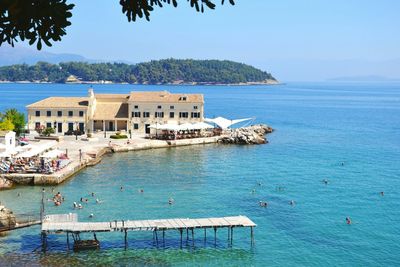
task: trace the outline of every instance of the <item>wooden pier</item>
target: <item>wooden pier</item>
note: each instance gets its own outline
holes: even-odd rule
[[[153,231],[153,237],[158,245],[158,233],[162,231],[162,238],[165,239],[165,231],[172,230],[180,231],[180,241],[182,246],[183,233],[186,231],[187,240],[189,237],[189,231],[191,231],[192,239],[194,243],[194,229],[204,229],[204,238],[207,238],[207,229],[214,229],[214,238],[215,244],[217,239],[217,228],[228,228],[228,240],[232,245],[233,239],[233,229],[246,227],[250,228],[251,240],[251,244],[254,245],[254,233],[253,228],[257,225],[245,216],[239,216],[212,218],[205,218],[195,219],[185,218],[169,219],[147,220],[117,220],[106,222],[79,222],[77,214],[71,213],[65,214],[47,215],[43,217],[42,228],[42,238],[44,250],[47,243],[46,238],[47,234],[58,233],[66,233],[67,237],[68,249],[69,247],[69,234],[71,234],[75,242],[80,240],[79,233],[93,233],[96,241],[96,232],[111,232],[118,231],[124,233],[125,247],[128,245],[127,238],[128,231]]]

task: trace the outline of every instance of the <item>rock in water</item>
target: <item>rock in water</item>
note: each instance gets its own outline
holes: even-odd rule
[[[16,224],[16,218],[12,211],[1,205],[0,206],[0,228],[7,227],[14,227]]]
[[[219,141],[219,142],[227,144],[264,144],[268,142],[265,137],[266,133],[270,133],[274,130],[266,125],[260,124],[256,125],[234,129],[229,130]]]

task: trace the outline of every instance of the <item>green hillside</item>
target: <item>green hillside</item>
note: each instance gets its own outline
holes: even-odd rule
[[[262,82],[266,80],[276,81],[271,74],[248,65],[231,61],[209,60],[192,60],[166,59],[131,65],[122,63],[100,63],[70,62],[55,64],[40,62],[34,65],[15,65],[0,67],[0,81],[20,81],[66,83],[68,77],[72,75],[80,81],[85,82],[110,81],[116,83],[160,84],[181,83],[214,84],[230,84],[256,82]]]

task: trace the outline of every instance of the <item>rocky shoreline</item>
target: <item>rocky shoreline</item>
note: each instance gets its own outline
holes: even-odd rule
[[[57,185],[67,180],[88,166],[92,166],[100,162],[104,154],[111,153],[134,151],[149,149],[168,148],[182,146],[208,144],[212,143],[231,144],[242,144],[246,145],[259,144],[264,144],[269,143],[264,136],[274,130],[266,125],[260,124],[247,127],[232,129],[223,132],[221,136],[178,140],[147,140],[141,143],[133,142],[129,145],[122,142],[110,145],[106,143],[102,146],[92,149],[96,154],[93,156],[84,157],[80,162],[79,158],[75,158],[69,166],[59,172],[52,174],[43,174],[39,173],[31,174],[0,174],[0,190],[5,189],[9,189],[16,185]]]
[[[244,127],[230,130],[227,134],[227,136],[222,137],[219,141],[219,143],[228,144],[242,144],[246,145],[257,144],[264,144],[269,143],[265,136],[267,134],[273,132],[273,128],[267,125],[260,124],[258,125],[253,125],[248,127]]]

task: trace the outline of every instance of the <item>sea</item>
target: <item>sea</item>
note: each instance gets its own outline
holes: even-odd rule
[[[97,166],[86,169],[61,185],[45,188],[47,199],[58,191],[65,196],[65,203],[58,207],[47,201],[45,207],[46,214],[78,212],[79,221],[105,221],[135,219],[193,218],[245,215],[255,222],[255,245],[251,245],[249,228],[234,228],[233,244],[229,244],[227,229],[218,229],[216,243],[211,229],[204,240],[204,230],[194,230],[194,247],[191,239],[180,248],[180,235],[178,231],[166,232],[165,243],[155,244],[152,232],[128,232],[128,249],[124,248],[124,233],[118,232],[97,234],[101,244],[101,250],[81,252],[67,251],[66,234],[49,235],[47,252],[41,252],[40,226],[17,230],[0,236],[0,266],[400,266],[400,82],[294,82],[275,86],[188,86],[92,85],[96,93],[127,93],[133,90],[166,90],[176,93],[204,93],[206,117],[254,118],[253,123],[269,124],[275,131],[267,136],[269,143],[264,145],[206,145],[141,151],[108,155]],[[50,96],[85,96],[89,85],[45,84],[0,84],[0,111],[12,107],[26,113],[25,105]],[[13,189],[0,192],[0,202],[18,214],[39,214],[42,187],[20,186]],[[90,199],[81,210],[74,210],[72,203],[82,197]],[[268,201],[268,207],[259,207],[259,201]],[[167,203],[170,196],[176,201],[172,206]],[[346,224],[346,217],[350,217],[353,224]],[[96,205],[96,197],[103,202]],[[93,238],[90,234],[81,238]]]

